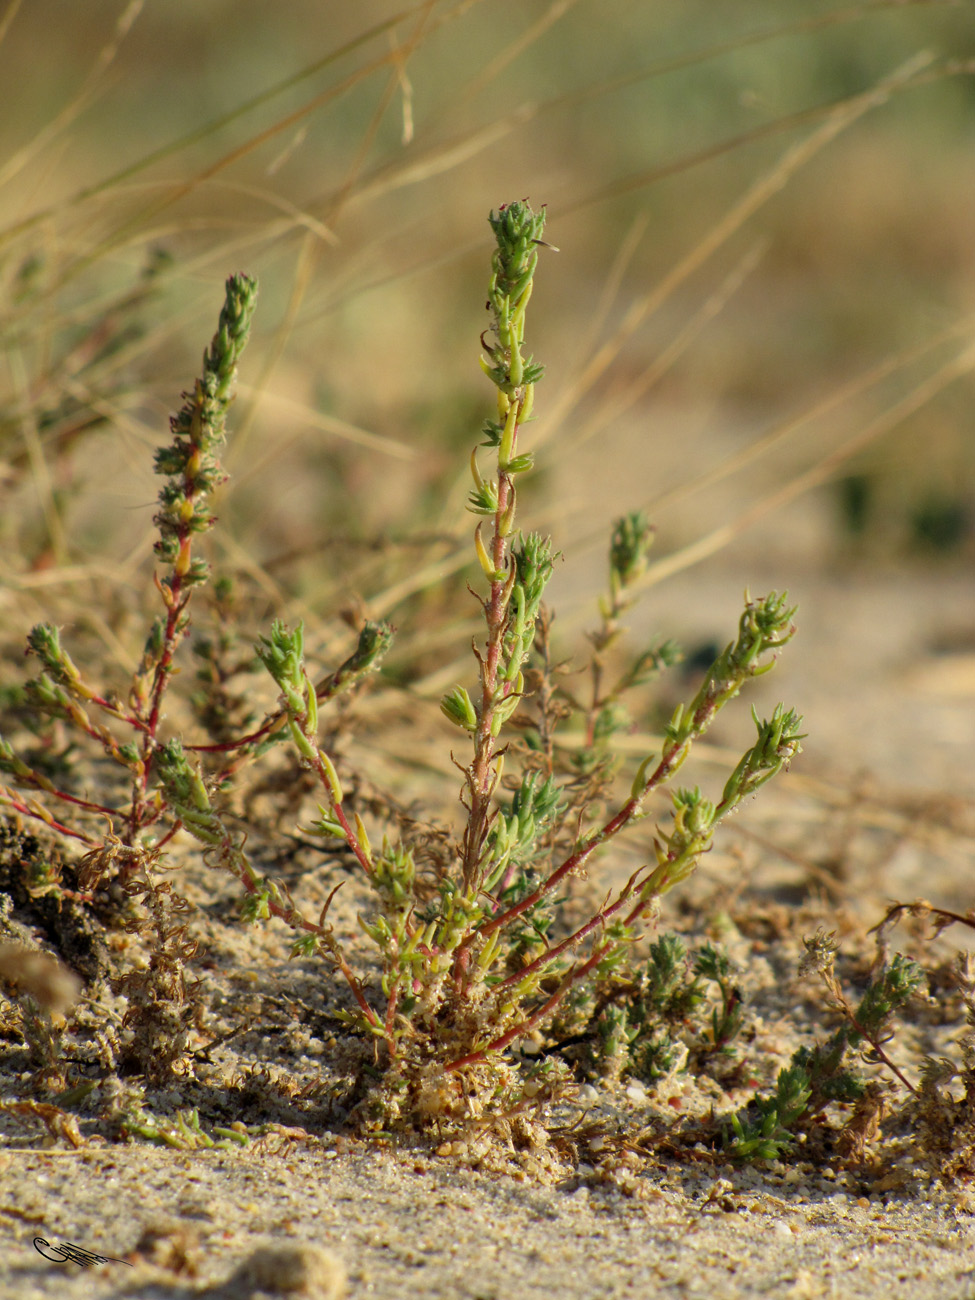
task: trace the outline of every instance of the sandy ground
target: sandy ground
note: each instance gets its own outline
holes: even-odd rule
[[[62,1300],[134,1295],[182,1300],[225,1281],[242,1259],[261,1241],[312,1242],[338,1259],[350,1296],[480,1300],[658,1296],[909,1297],[913,1300],[970,1296],[975,1282],[975,1220],[946,1195],[885,1205],[854,1196],[834,1185],[799,1187],[741,1174],[713,1200],[714,1172],[693,1179],[682,1173],[651,1175],[639,1197],[587,1186],[539,1187],[401,1154],[293,1149],[277,1156],[214,1152],[189,1156],[143,1149],[86,1153],[6,1153],[3,1157],[3,1297],[57,1297]],[[148,1225],[164,1226],[175,1221],[196,1276],[179,1275],[143,1260],[86,1267],[45,1262],[31,1240],[70,1241],[96,1254],[126,1256]],[[254,1288],[240,1281],[230,1295],[253,1296]],[[310,1295],[329,1295],[328,1283],[307,1289]]]

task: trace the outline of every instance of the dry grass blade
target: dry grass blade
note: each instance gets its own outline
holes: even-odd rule
[[[10,0],[0,20],[0,44],[5,39],[16,16],[21,6],[22,0]]]
[[[643,580],[647,586],[661,582],[708,558],[741,537],[756,522],[833,477],[841,465],[874,440],[883,437],[967,371],[964,352],[918,386],[808,471],[794,478],[722,528],[717,529],[651,566]],[[975,321],[967,316],[924,340],[887,357],[874,366],[829,390],[821,400],[792,416],[712,467],[694,474],[686,482],[648,499],[645,508],[656,518],[760,460],[804,428],[822,420],[946,344],[971,335]],[[619,398],[611,406],[601,405],[588,424],[582,425],[579,441],[611,423],[625,408]],[[592,529],[577,533],[579,547],[589,548],[599,543],[601,533]],[[661,359],[657,359],[647,374],[655,376]]]
[[[853,399],[867,392],[901,370],[908,368],[928,353],[963,336],[970,336],[975,328],[975,318],[968,318],[954,323],[931,337],[886,358],[874,367],[833,389],[820,401],[756,439],[740,452],[731,456],[711,469],[697,475],[687,483],[652,498],[647,508],[656,512],[683,502],[751,464],[791,437],[802,428],[837,410]]]
[[[618,421],[655,387],[700,336],[703,330],[720,315],[758,265],[767,248],[767,243],[763,241],[744,254],[715,290],[710,294],[668,344],[640,374],[626,384],[619,392],[607,394],[592,417],[566,436],[561,445],[575,448],[584,444],[601,431]]]
[[[653,290],[633,303],[620,326],[583,368],[579,376],[569,385],[542,426],[540,441],[547,441],[555,436],[584,396],[608,370],[626,340],[671,297],[675,290],[699,269],[768,202],[779,193],[797,172],[862,117],[885,104],[892,93],[913,83],[934,59],[930,53],[919,53],[870,90],[832,107],[822,125],[803,140],[789,147],[774,166],[750,186],[746,192],[674,267]]]
[[[41,153],[46,149],[76,121],[103,89],[102,80],[143,8],[144,0],[131,0],[116,22],[113,36],[100,51],[82,86],[73,99],[25,146],[10,156],[0,170],[0,188],[9,185],[10,181],[26,168],[36,164]],[[15,12],[14,7],[4,18],[0,34],[0,41]]]
[[[923,407],[946,388],[975,369],[975,347],[969,346],[934,372],[853,436],[847,439],[806,471],[792,478],[731,521],[648,567],[641,581],[643,587],[652,586],[681,572],[723,549],[760,519],[780,509],[801,495],[826,482],[854,455],[872,442],[887,434]]]
[[[0,233],[0,244],[39,224],[82,205],[106,191],[115,189],[157,164],[171,159],[212,138],[224,129],[314,77],[394,29],[398,24],[426,7],[429,0],[420,0],[416,4],[367,29],[342,46],[248,99],[230,111],[177,139],[140,157],[137,161],[82,189],[56,205],[33,214]],[[11,12],[4,20],[6,26],[12,17]],[[382,66],[385,60],[380,60],[377,66]]]
[[[473,100],[499,79],[505,70],[520,57],[553,26],[557,23],[574,7],[578,0],[552,0],[547,9],[502,51],[486,64],[482,72],[470,82],[460,103],[465,104]]]

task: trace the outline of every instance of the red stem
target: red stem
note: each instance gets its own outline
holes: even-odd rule
[[[508,507],[511,478],[505,471],[499,471],[498,504],[495,519],[491,558],[495,573],[506,575],[492,579],[489,598],[484,607],[487,627],[486,655],[481,662],[481,704],[475,740],[474,759],[468,771],[468,783],[471,794],[471,806],[464,837],[463,878],[465,892],[470,893],[476,888],[476,873],[486,830],[493,787],[492,762],[495,756],[491,732],[494,713],[494,701],[507,605],[505,595],[507,584],[507,555],[506,540],[501,531],[501,520]]]
[[[602,828],[591,835],[534,891],[505,912],[495,917],[478,930],[483,937],[504,926],[535,905],[573,870],[583,865],[596,848],[622,830],[633,819],[645,797],[655,789],[666,782],[683,760],[693,740],[701,733],[696,728],[694,734],[683,744],[664,751],[663,756],[651,775],[647,778],[639,795],[631,797],[616,814]]]
[[[333,811],[342,828],[347,842],[363,869],[370,878],[374,877],[375,871],[345,814],[341,804],[333,804]]]
[[[514,1041],[527,1033],[559,1003],[573,984],[586,977],[612,946],[612,941],[608,941],[597,949],[582,966],[574,969],[568,973],[554,994],[529,1017],[476,1051],[444,1065],[445,1072],[450,1072],[485,1061],[488,1053],[502,1051]]]
[[[100,847],[102,842],[94,839],[77,830],[60,823],[49,814],[45,815],[35,810],[15,797],[12,793],[4,789],[3,802],[20,814],[38,821],[48,826],[61,835],[76,839],[91,847]]]
[[[96,814],[110,816],[116,816],[118,811],[110,807],[81,799],[55,788],[41,787],[46,794]]]
[[[548,948],[537,958],[500,982],[495,988],[502,989],[517,984],[551,962],[594,930],[599,928],[625,904],[632,895],[639,875],[645,868],[641,866],[624,887],[617,899],[603,907],[576,931],[553,947]],[[648,905],[642,901],[627,920],[627,924]]]
[[[608,940],[595,949],[583,965],[575,967],[567,973],[554,994],[530,1016],[477,1051],[446,1065],[444,1071],[453,1071],[485,1060],[488,1053],[502,1051],[512,1042],[527,1033],[554,1009],[573,985],[585,978],[613,946],[613,940]],[[603,909],[572,936],[544,954],[532,964],[503,981],[498,987],[502,988],[523,979],[525,975],[556,957],[562,951],[596,928],[617,911],[633,893],[639,871],[630,880],[614,903]],[[641,899],[625,919],[625,924],[630,925],[647,907],[649,900]]]
[[[184,520],[177,527],[178,551],[165,587],[158,577],[154,579],[167,608],[162,652],[155,668],[148,716],[145,722],[142,750],[142,774],[135,780],[129,822],[129,842],[133,844],[144,823],[145,806],[151,756],[155,747],[163,700],[176,651],[185,633],[187,624],[182,619],[192,594],[192,588],[184,590],[184,577],[190,571],[193,533],[191,522],[194,516],[194,503],[200,494],[197,489],[197,475],[202,463],[203,452],[199,445],[194,445],[193,452],[188,457],[183,475]],[[198,408],[193,419],[194,429],[198,429],[200,413]],[[202,396],[198,380],[196,391],[198,404]]]
[[[294,929],[301,929],[322,937],[326,942],[329,955],[346,980],[365,1018],[374,1028],[384,1033],[391,1055],[395,1053],[395,1044],[385,1033],[384,1026],[376,1013],[369,1005],[360,983],[340,953],[328,943],[328,929],[322,925],[309,921],[293,907],[285,908],[268,897],[265,901],[271,914],[283,920]],[[248,873],[250,869],[245,870],[229,867],[248,893],[255,895],[260,892],[258,886]],[[240,856],[237,846],[229,842],[224,846],[223,861],[227,863]]]
[[[94,704],[103,710],[126,724],[133,729],[144,733],[147,729],[146,724],[133,713],[120,709],[118,705],[94,692],[91,692],[82,696],[83,700]]]
[[[534,891],[519,902],[479,928],[479,935],[483,937],[506,925],[539,902],[542,898],[559,884],[563,878],[576,868],[581,867],[592,853],[600,844],[620,831],[632,818],[640,805],[640,799],[634,797],[629,800],[617,814],[598,831],[593,834],[572,854]]]

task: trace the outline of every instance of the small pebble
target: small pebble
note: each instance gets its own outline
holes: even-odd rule
[[[76,1003],[81,993],[81,982],[71,970],[55,958],[43,952],[33,950],[20,943],[0,943],[0,976],[22,992],[28,994],[51,1016],[63,1025],[65,1015]]]
[[[227,1284],[227,1292],[240,1300],[245,1300],[256,1292],[269,1292],[275,1295],[303,1295],[310,1300],[340,1300],[346,1293],[346,1276],[344,1266],[333,1253],[313,1243],[296,1241],[283,1241],[258,1248],[243,1262]]]

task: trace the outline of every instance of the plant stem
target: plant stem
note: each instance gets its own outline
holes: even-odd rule
[[[156,470],[170,479],[159,495],[160,510],[154,519],[161,533],[154,550],[170,567],[164,578],[153,577],[167,612],[162,625],[151,633],[144,662],[152,678],[147,700],[141,700],[141,764],[134,781],[126,842],[134,843],[147,817],[149,768],[156,745],[164,695],[173,670],[174,656],[190,625],[186,611],[194,588],[209,577],[207,565],[192,556],[194,535],[208,530],[214,521],[208,509],[209,497],[225,478],[215,454],[225,437],[226,414],[233,400],[238,358],[246,343],[257,294],[256,281],[239,274],[227,280],[226,295],[217,330],[203,361],[203,372],[191,392],[184,394],[184,405],[171,421],[172,444],[156,453]],[[141,694],[136,683],[132,692],[138,700]]]
[[[462,877],[465,895],[473,896],[479,883],[479,869],[484,841],[487,833],[492,796],[498,779],[493,731],[498,694],[498,672],[511,585],[508,579],[510,561],[502,521],[509,504],[514,507],[514,486],[508,474],[501,470],[498,485],[498,509],[495,515],[491,557],[495,573],[503,576],[492,578],[489,599],[483,602],[487,629],[486,654],[479,656],[481,683],[481,701],[474,741],[474,756],[468,772],[468,786],[471,801],[463,843]],[[511,684],[503,686],[503,699],[511,693]],[[517,422],[515,420],[513,438],[517,437]]]
[[[43,823],[58,834],[75,839],[93,848],[99,846],[102,842],[56,820],[44,806],[35,800],[24,800],[6,786],[0,784],[0,803],[11,808],[21,815]]]
[[[484,653],[475,650],[480,670],[480,702],[474,734],[474,755],[466,774],[470,800],[463,844],[462,877],[465,896],[472,898],[481,884],[483,848],[488,829],[492,796],[498,780],[496,738],[500,729],[499,706],[520,688],[513,673],[504,672],[505,632],[515,575],[507,541],[513,530],[516,500],[514,473],[530,467],[530,458],[516,456],[519,429],[531,413],[534,383],[541,371],[522,356],[526,310],[530,299],[538,245],[544,225],[544,212],[534,213],[527,203],[507,204],[489,218],[498,243],[493,258],[488,307],[492,311],[494,342],[481,338],[484,354],[480,365],[498,388],[498,422],[487,426],[488,443],[497,449],[498,479],[493,500],[490,488],[475,508],[494,517],[490,551],[482,544],[479,524],[475,532],[475,549],[490,586],[488,598],[482,602],[487,632]],[[478,490],[484,491],[473,457],[472,468]]]
[[[688,709],[679,708],[667,729],[667,737],[660,760],[647,775],[648,762],[642,765],[634,781],[630,798],[609,821],[582,841],[573,852],[531,893],[484,925],[480,932],[484,938],[507,925],[534,906],[559,885],[564,878],[582,866],[598,847],[622,831],[641,814],[643,801],[648,795],[668,782],[683,764],[694,742],[705,734],[723,705],[736,695],[745,681],[768,670],[774,662],[763,663],[760,658],[769,651],[777,651],[795,632],[790,622],[793,609],[786,608],[785,599],[773,593],[759,601],[748,601],[741,619],[738,639],[718,657]],[[729,800],[719,805],[719,813],[727,810]]]

